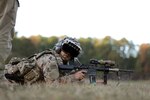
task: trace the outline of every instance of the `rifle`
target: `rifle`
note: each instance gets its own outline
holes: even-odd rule
[[[98,71],[102,71],[104,75],[103,78],[103,82],[105,86],[107,83],[107,79],[109,71],[110,72],[115,72],[118,77],[118,81],[120,79],[119,76],[119,72],[122,72],[133,73],[133,70],[121,69],[112,67],[116,65],[114,61],[108,60],[102,60],[98,61],[97,59],[91,59],[89,64],[85,65],[86,64],[81,64],[80,66],[72,65],[59,65],[59,69],[62,70],[83,70],[81,69],[87,70],[87,75],[88,73],[89,80],[91,84],[94,83],[96,83],[96,74]]]

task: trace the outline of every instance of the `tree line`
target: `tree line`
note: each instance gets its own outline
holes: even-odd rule
[[[116,62],[119,68],[132,69],[136,72],[134,76],[135,79],[148,79],[150,74],[150,61],[149,63],[150,55],[150,44],[146,44],[136,45],[131,41],[129,41],[125,38],[118,40],[111,38],[113,37],[107,36],[106,37],[101,39],[95,38],[78,38],[78,40],[80,43],[83,50],[82,54],[79,56],[79,60],[83,63],[89,63],[89,60],[92,58],[100,60],[112,60]],[[65,36],[58,37],[54,36],[48,37],[44,37],[39,35],[37,36],[32,36],[28,38],[24,37],[15,37],[12,42],[13,44],[12,53],[6,62],[6,63],[11,59],[9,58],[14,57],[16,56],[21,58],[30,56],[34,54],[42,51],[46,49],[52,49],[59,40]]]

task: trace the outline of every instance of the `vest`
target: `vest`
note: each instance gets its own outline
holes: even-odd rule
[[[13,81],[17,83],[24,84],[31,84],[39,81],[43,81],[44,80],[43,73],[41,67],[37,65],[37,60],[47,54],[49,54],[54,55],[54,56],[56,59],[57,65],[62,64],[62,61],[60,56],[53,50],[49,49],[37,54],[35,54],[27,58],[25,58],[21,59],[16,57],[12,58],[8,64],[6,65],[5,66],[5,71],[4,71],[6,79],[10,81]]]

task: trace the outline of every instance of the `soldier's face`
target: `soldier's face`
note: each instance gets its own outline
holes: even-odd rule
[[[71,58],[71,54],[62,50],[61,50],[60,54],[61,58],[65,61],[69,61]]]

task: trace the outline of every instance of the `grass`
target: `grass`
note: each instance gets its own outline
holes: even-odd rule
[[[29,86],[12,85],[0,84],[0,100],[149,100],[150,96],[150,85],[149,87],[150,81],[133,81],[135,82],[130,81],[128,82],[121,82],[117,87],[113,82],[109,82],[109,84],[107,85],[99,85],[81,84],[83,85],[75,84],[57,85],[56,84],[50,85],[42,84],[28,85]]]

